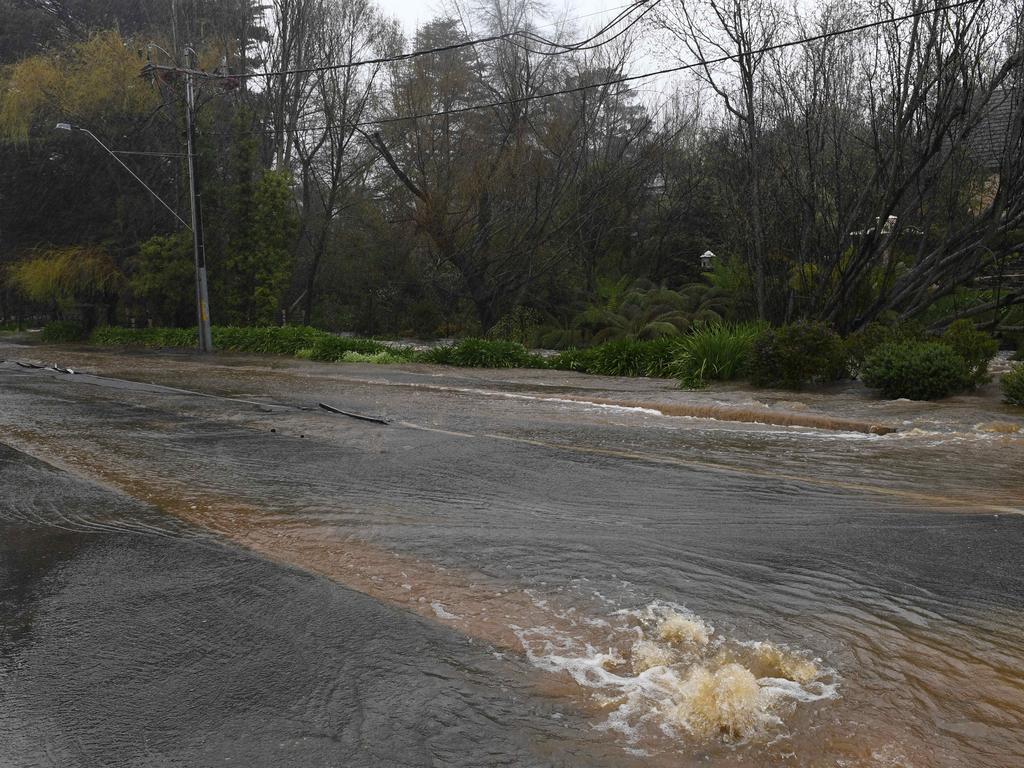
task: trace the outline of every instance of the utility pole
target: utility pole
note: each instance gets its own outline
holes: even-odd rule
[[[187,147],[195,265],[196,275],[196,297],[198,321],[199,352],[211,352],[213,348],[209,308],[205,248],[201,204],[201,190],[198,172],[195,126],[195,108],[194,77],[190,66],[185,73],[186,81],[186,115]],[[190,48],[185,48],[186,62],[191,62],[191,56],[195,52]]]

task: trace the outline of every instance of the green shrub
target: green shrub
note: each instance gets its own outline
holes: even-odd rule
[[[924,328],[916,323],[893,324],[878,322],[874,322],[849,335],[845,340],[845,345],[849,371],[852,375],[858,375],[867,357],[875,350],[884,344],[906,341],[920,341],[924,339]]]
[[[497,368],[528,367],[537,367],[543,365],[539,358],[530,354],[523,345],[516,342],[470,338],[460,341],[457,345],[437,347],[422,354],[419,359],[426,362],[466,367]]]
[[[732,325],[721,323],[711,323],[694,328],[677,343],[675,358],[670,367],[670,374],[679,380],[683,388],[698,388],[713,380],[733,380],[745,374],[749,364],[754,341],[762,330],[758,325]]]
[[[956,321],[949,326],[940,341],[950,347],[962,357],[967,364],[973,386],[979,386],[991,380],[988,370],[989,363],[998,351],[998,342],[986,333],[975,329],[974,325],[970,320],[962,319]]]
[[[1001,384],[1005,400],[1011,404],[1019,406],[1024,406],[1024,364],[1019,364],[1010,371],[1002,376]]]
[[[908,341],[882,345],[869,355],[864,364],[861,377],[866,385],[879,390],[883,396],[890,399],[903,398],[914,400],[929,400],[942,398],[971,388],[972,380],[970,365],[950,346],[939,342],[920,342]]]
[[[49,343],[59,343],[76,342],[82,340],[85,336],[84,328],[77,321],[64,320],[47,323],[42,330],[41,337],[42,341]]]
[[[808,383],[822,383],[835,381],[847,376],[847,357],[844,345],[840,337],[824,323],[799,322],[795,324],[766,329],[760,332],[753,343],[750,361],[751,382],[758,386],[797,389]]]

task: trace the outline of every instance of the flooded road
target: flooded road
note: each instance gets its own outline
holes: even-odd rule
[[[858,394],[752,396],[739,390],[682,394],[664,383],[535,372],[456,371],[422,366],[388,367],[63,350],[58,361],[78,374],[0,364],[0,601],[0,752],[14,765],[335,765],[1010,766],[1024,763],[1024,439],[1021,413],[969,398],[931,406],[873,402]],[[392,420],[385,426],[324,412],[320,403]],[[25,362],[39,358],[40,349],[5,345],[0,357]],[[696,406],[717,408],[718,419],[678,415]],[[891,427],[890,435],[853,429],[853,422]],[[765,410],[761,425],[732,419]]]

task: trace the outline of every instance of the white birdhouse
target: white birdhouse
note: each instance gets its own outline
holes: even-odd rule
[[[701,271],[710,271],[712,268],[712,262],[716,257],[714,253],[708,250],[699,256]]]

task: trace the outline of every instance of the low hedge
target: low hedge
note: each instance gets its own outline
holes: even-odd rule
[[[1017,365],[1010,371],[1003,375],[1001,381],[1001,385],[1005,401],[1011,404],[1024,407],[1024,362]]]
[[[865,361],[862,372],[862,379],[867,386],[879,390],[883,396],[890,399],[905,398],[913,400],[931,400],[946,397],[972,388],[973,382],[971,367],[950,345],[939,342],[918,342],[910,341],[885,344],[875,350]]]

